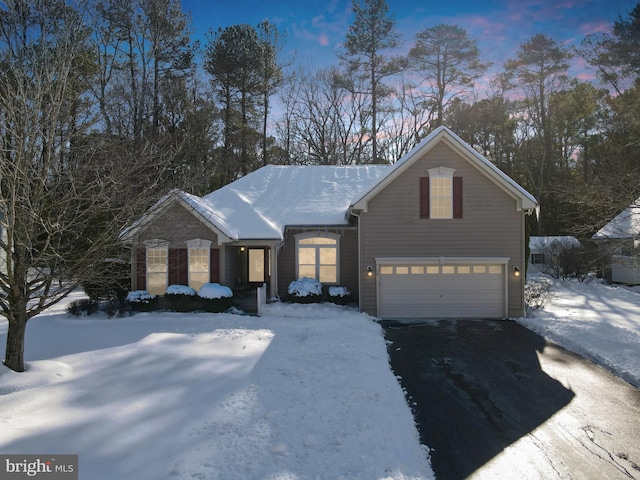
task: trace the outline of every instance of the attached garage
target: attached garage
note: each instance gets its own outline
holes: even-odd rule
[[[431,257],[427,258],[376,258],[378,316],[382,318],[499,318],[507,316],[507,270],[508,258],[485,257],[477,258]]]

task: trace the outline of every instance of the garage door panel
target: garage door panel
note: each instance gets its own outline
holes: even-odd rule
[[[468,317],[503,317],[505,307],[505,266],[480,267],[474,270],[485,273],[473,273],[473,266],[459,268],[454,265],[444,265],[434,270],[439,273],[428,273],[422,269],[413,269],[426,272],[421,274],[397,274],[396,271],[406,272],[408,268],[404,265],[392,269],[388,268],[384,271],[394,273],[380,274],[378,281],[378,294],[379,316],[383,318]]]

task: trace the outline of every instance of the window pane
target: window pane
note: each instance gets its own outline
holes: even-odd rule
[[[155,295],[164,295],[166,291],[167,287],[167,280],[166,273],[147,273],[147,290],[150,294]]]
[[[153,248],[151,249],[147,249],[147,272],[167,272],[167,249],[164,248],[160,249]]]
[[[265,278],[264,270],[265,262],[265,251],[261,249],[249,249],[248,256],[248,267],[249,271],[248,276],[249,282],[264,282]]]
[[[427,274],[439,274],[440,272],[440,267],[438,266],[427,266],[426,269]]]
[[[299,268],[299,272],[298,276],[299,278],[306,277],[315,279],[316,277],[316,269],[315,265],[300,265]]]
[[[470,274],[471,272],[471,267],[469,266],[458,266],[457,269],[457,273],[460,274]]]
[[[337,265],[336,258],[336,248],[319,248],[320,252],[320,265]]]
[[[189,272],[208,272],[209,268],[209,249],[194,248],[189,250]]]
[[[190,273],[189,280],[189,286],[197,291],[199,291],[202,285],[209,282],[209,272],[205,273]]]
[[[380,269],[380,274],[385,275],[389,274],[393,274],[393,267],[391,266],[381,266]]]
[[[320,276],[319,281],[322,283],[337,283],[337,270],[335,266],[320,266]]]
[[[501,274],[502,272],[502,267],[499,265],[492,265],[488,267],[489,273],[490,274]]]
[[[302,267],[302,265],[315,265],[316,261],[316,251],[315,247],[311,248],[306,247],[299,249],[299,263]]]
[[[409,267],[407,266],[396,266],[396,274],[408,274],[409,272]]]
[[[423,266],[411,266],[410,269],[411,274],[424,274],[425,270],[425,267]]]
[[[311,238],[303,239],[299,240],[299,245],[336,245],[337,241],[335,239],[322,237],[313,237]]]
[[[474,265],[473,268],[473,273],[476,274],[482,274],[486,273],[486,266],[482,265]]]
[[[442,273],[445,274],[454,274],[455,272],[455,267],[453,266],[442,266]]]

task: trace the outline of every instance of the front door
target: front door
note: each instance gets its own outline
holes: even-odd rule
[[[249,283],[265,283],[268,272],[268,257],[264,248],[248,248],[248,279]]]

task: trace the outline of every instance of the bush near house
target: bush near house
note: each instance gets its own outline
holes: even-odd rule
[[[347,287],[341,286],[330,286],[327,291],[327,299],[331,302],[340,305],[345,305],[349,303],[352,298],[351,293]]]
[[[317,303],[322,301],[323,297],[322,285],[318,280],[310,278],[304,277],[294,281],[289,284],[288,291],[290,301],[294,303]]]

